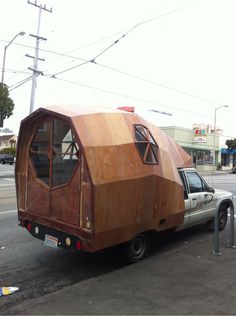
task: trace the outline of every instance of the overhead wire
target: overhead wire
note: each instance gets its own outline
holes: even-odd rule
[[[109,50],[121,40],[138,27],[145,24],[152,22],[155,20],[162,18],[169,15],[177,12],[184,9],[184,8],[189,7],[193,5],[193,3],[190,5],[186,5],[181,7],[174,10],[172,10],[157,16],[153,18],[148,19],[140,22],[136,24],[130,28],[128,30],[112,43],[110,44],[99,53],[92,58],[92,59],[85,61],[82,63],[69,68],[63,70],[52,75],[52,77],[55,77],[59,75],[77,68],[84,65],[88,63],[95,63],[97,58],[98,58],[102,55]]]
[[[94,63],[99,66],[127,76],[143,81],[149,83],[153,85],[159,86],[166,89],[182,94],[208,102],[213,103],[217,105],[222,105],[222,103],[217,102],[207,98],[199,96],[195,94],[179,89],[171,87],[168,85],[167,85],[160,83],[154,81],[137,75],[131,74],[127,72],[117,69],[113,67],[107,66],[103,64],[98,63]]]
[[[148,83],[156,85],[173,91],[179,93],[205,101],[219,105],[221,105],[221,103],[212,100],[178,89],[170,87],[170,86],[155,82],[151,80],[135,75],[129,73],[121,70],[116,69],[112,67],[101,64],[96,62],[96,59],[99,57],[116,44],[123,38],[139,26],[144,24],[149,23],[155,20],[174,13],[192,5],[186,5],[174,10],[170,11],[158,16],[153,18],[147,19],[136,24],[132,27],[120,37],[93,58],[89,60],[73,56],[70,56],[64,53],[60,53],[43,49],[39,50],[55,54],[66,57],[72,58],[83,61],[81,64],[74,66],[53,75],[51,75],[51,78],[55,78],[59,80],[64,80],[62,79],[56,78],[56,76],[65,72],[71,70],[88,63],[92,63],[99,66],[125,75],[136,79],[144,81]],[[86,84],[77,83],[67,80],[68,83],[79,84],[77,85],[83,86],[105,92],[127,97],[141,101],[149,102],[150,103],[151,101],[144,100],[130,96],[126,96],[122,94],[115,92],[86,85]],[[25,83],[31,79],[27,78],[14,85],[13,89]],[[201,114],[196,112],[186,111],[193,114]],[[18,44],[22,46],[33,48],[27,45]],[[165,105],[166,106],[178,110],[180,109],[169,106]],[[156,102],[152,102],[152,104],[157,104]],[[106,38],[100,39],[102,40]]]
[[[96,87],[86,84],[73,81],[55,77],[55,79],[63,82],[79,86],[86,88],[91,89],[102,92],[108,93],[114,95],[131,99],[142,102],[148,103],[153,105],[157,105],[165,107],[179,111],[192,114],[198,115],[206,117],[207,116],[212,117],[212,116],[201,113],[196,112],[187,110],[186,109],[182,109],[178,107],[171,106],[169,105],[163,104],[145,99],[140,98],[133,96],[124,94],[106,89]],[[51,78],[51,77],[46,75],[46,77]]]
[[[121,36],[115,41],[104,49],[98,54],[96,56],[89,60],[78,58],[79,60],[83,60],[83,62],[79,64],[66,69],[52,75],[52,79],[59,75],[66,72],[74,69],[89,63],[91,63],[110,70],[130,77],[161,87],[172,91],[175,92],[189,96],[204,101],[212,103],[217,105],[221,105],[221,103],[215,101],[183,90],[171,87],[170,86],[147,79],[140,76],[134,75],[124,71],[116,69],[116,68],[104,65],[97,62],[96,59],[99,57],[111,48],[116,44],[123,38],[139,26],[144,24],[149,23],[157,19],[161,18],[179,11],[184,9],[184,8],[192,6],[194,3],[190,4],[192,5],[186,5],[181,7],[162,14],[157,16],[153,18],[146,19],[136,24],[130,28]],[[72,57],[76,60],[77,58]]]
[[[111,34],[93,41],[90,42],[84,45],[66,52],[63,53],[65,54],[70,54],[84,48],[86,48],[93,45],[108,39],[113,37],[124,32],[128,31],[131,28],[129,27],[122,30]],[[146,19],[151,15],[155,13],[161,9],[164,5],[166,5],[169,0],[163,0],[163,2],[161,6],[157,9],[156,9],[150,13],[146,16]],[[74,57],[72,58],[76,59],[76,57]],[[68,56],[66,55],[64,56],[66,57]],[[72,57],[70,56],[69,56],[68,57]],[[55,53],[56,55],[56,52]]]
[[[6,69],[5,67],[4,72],[7,72],[17,74],[29,74],[31,73],[25,70],[29,69],[27,68],[24,70],[18,70],[7,68]],[[7,80],[9,80],[15,77],[15,75],[13,76],[12,77]],[[3,69],[1,68],[0,68],[1,71]]]
[[[15,89],[19,87],[20,86],[21,86],[26,83],[30,80],[32,79],[32,75],[28,77],[9,87],[9,92],[10,92]]]

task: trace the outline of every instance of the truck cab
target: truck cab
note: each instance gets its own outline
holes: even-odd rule
[[[184,223],[178,227],[178,230],[202,223],[206,223],[209,229],[213,229],[213,224],[215,211],[217,202],[220,200],[222,201],[220,208],[220,218],[219,229],[223,230],[226,224],[227,220],[227,210],[229,206],[229,200],[232,200],[232,193],[226,191],[220,190],[215,189],[209,186],[202,176],[198,173],[196,169],[192,168],[184,168],[178,170],[183,186],[184,196],[185,210]]]

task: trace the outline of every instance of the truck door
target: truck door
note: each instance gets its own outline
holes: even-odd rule
[[[207,184],[204,180],[197,172],[193,171],[185,171],[186,179],[188,183],[189,191],[188,195],[190,203],[189,216],[189,224],[196,224],[205,220],[207,221],[208,218],[212,217],[212,213],[214,212],[213,192],[209,192]]]
[[[182,182],[183,186],[184,196],[185,209],[184,222],[182,226],[183,227],[188,225],[189,223],[191,205],[190,200],[189,194],[188,183],[186,178],[184,172],[180,170],[179,172],[180,178]]]

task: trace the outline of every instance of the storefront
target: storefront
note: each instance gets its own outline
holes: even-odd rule
[[[231,168],[235,166],[236,166],[236,149],[233,149],[231,150],[227,148],[222,148],[221,151],[221,162],[222,166]]]
[[[213,131],[206,127],[202,126],[196,126],[192,129],[185,128],[173,126],[166,127],[160,127],[166,134],[172,138],[192,157],[193,161],[193,166],[200,171],[212,171],[213,167],[213,150],[214,136]],[[215,136],[215,167],[216,169],[218,164],[221,160],[221,152],[219,146],[219,136],[217,133]]]

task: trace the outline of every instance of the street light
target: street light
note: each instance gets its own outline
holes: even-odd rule
[[[25,32],[20,32],[16,34],[12,39],[4,48],[3,60],[2,69],[1,86],[2,90],[3,89],[4,79],[5,66],[6,56],[6,51],[10,44],[14,41],[16,37],[20,35],[21,36],[25,35]],[[1,111],[0,113],[0,127],[3,127],[3,119],[4,115]]]
[[[16,37],[20,35],[21,36],[25,35],[25,32],[19,32],[19,33],[15,35],[12,39],[4,48],[3,62],[2,69],[2,74],[1,83],[3,86],[4,80],[5,64],[6,58],[6,51],[10,44],[14,41]]]
[[[216,108],[215,107],[214,118],[214,127],[213,142],[213,158],[212,171],[214,174],[215,168],[215,155],[216,157],[215,153],[216,153],[215,149],[215,145],[216,131],[216,118],[217,110],[219,110],[219,109],[224,107],[228,107],[228,105],[222,105],[220,106]]]

